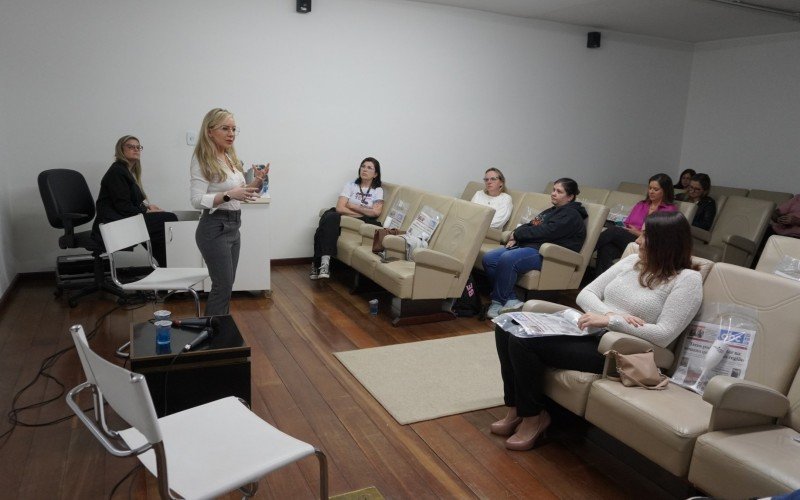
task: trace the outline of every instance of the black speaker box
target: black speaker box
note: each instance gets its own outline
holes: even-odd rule
[[[312,2],[312,0],[297,0],[296,9],[297,13],[307,13],[311,12]]]
[[[599,48],[601,44],[601,32],[587,32],[587,48]]]

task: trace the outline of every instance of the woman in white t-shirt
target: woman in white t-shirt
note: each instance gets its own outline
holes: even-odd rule
[[[381,186],[380,162],[370,156],[361,161],[357,178],[353,181],[347,182],[340,193],[336,206],[325,212],[322,216],[314,236],[314,258],[310,275],[311,280],[330,278],[330,258],[337,254],[337,242],[340,232],[340,220],[342,215],[358,218],[370,224],[380,225],[377,220],[383,208],[383,190]]]
[[[506,192],[505,181],[505,177],[499,169],[493,167],[486,170],[483,180],[485,184],[485,190],[476,192],[471,201],[475,203],[493,208],[495,211],[490,227],[501,230],[510,217],[513,209],[513,202],[511,196]]]

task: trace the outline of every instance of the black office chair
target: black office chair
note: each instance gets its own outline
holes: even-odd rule
[[[52,169],[41,172],[38,177],[38,185],[49,223],[52,227],[64,230],[64,234],[59,239],[59,247],[63,249],[82,248],[92,254],[92,281],[88,286],[83,282],[78,292],[70,296],[68,302],[71,307],[76,307],[78,299],[98,291],[105,291],[119,297],[121,303],[126,301],[126,293],[105,278],[109,261],[103,258],[104,249],[101,241],[93,239],[91,231],[75,232],[77,227],[92,221],[95,215],[95,204],[90,190],[82,174],[76,171],[65,169]],[[64,288],[75,288],[61,279],[57,262],[57,287],[55,295],[60,296]]]

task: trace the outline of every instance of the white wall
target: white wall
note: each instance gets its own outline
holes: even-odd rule
[[[800,117],[800,33],[704,44],[697,46],[694,58],[681,162],[682,166],[709,173],[714,184],[800,193],[798,170],[800,163]]]
[[[196,130],[205,111],[217,105],[233,110],[242,131],[236,146],[244,161],[272,162],[273,258],[309,256],[318,208],[331,205],[343,181],[355,176],[359,159],[372,154],[383,163],[384,179],[454,196],[492,164],[504,170],[511,187],[537,191],[556,176],[570,175],[583,184],[612,187],[621,179],[640,180],[654,171],[677,172],[692,55],[690,46],[608,32],[600,50],[585,49],[586,28],[539,22],[467,10],[394,0],[330,0],[315,2],[312,14],[295,14],[293,0],[129,2],[88,0],[77,2],[6,2],[0,24],[2,67],[0,98],[7,103],[6,120],[13,122],[13,138],[8,143],[10,216],[14,256],[20,272],[53,269],[58,232],[47,225],[34,180],[40,170],[57,166],[83,171],[95,193],[120,135],[133,132],[143,141],[144,186],[153,202],[171,209],[188,209],[188,164],[192,149],[183,142],[186,130]]]

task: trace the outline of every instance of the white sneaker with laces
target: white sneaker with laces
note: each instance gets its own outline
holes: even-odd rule
[[[318,279],[326,279],[330,278],[329,264],[322,264],[319,269],[318,275]]]
[[[312,263],[311,270],[309,276],[310,280],[315,280],[319,279],[319,271],[317,267]]]
[[[486,316],[487,318],[492,319],[496,318],[500,314],[500,310],[503,305],[499,302],[493,300],[490,305],[487,311]]]
[[[514,312],[520,310],[525,303],[516,299],[509,299],[505,304],[500,310],[501,314],[509,312]]]

